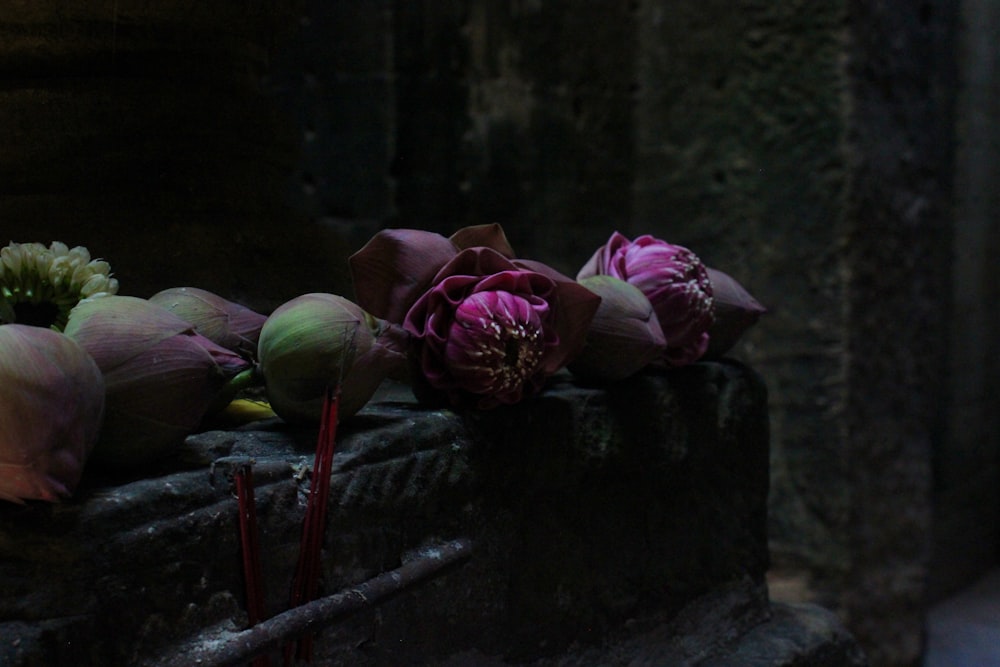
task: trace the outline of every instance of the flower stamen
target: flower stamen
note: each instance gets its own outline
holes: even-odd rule
[[[505,292],[493,292],[472,295],[458,308],[446,349],[451,374],[462,388],[473,393],[500,397],[520,395],[526,382],[537,372],[544,350],[541,333],[542,325],[538,315],[524,298]]]

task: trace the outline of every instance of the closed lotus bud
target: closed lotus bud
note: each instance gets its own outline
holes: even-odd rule
[[[624,379],[641,370],[664,354],[667,344],[652,305],[641,289],[620,279],[604,274],[581,279],[579,283],[601,297],[601,303],[587,333],[586,343],[580,355],[568,367],[574,374],[586,379],[605,381],[616,381]]]
[[[714,296],[713,302],[714,320],[709,330],[710,339],[706,357],[713,358],[722,356],[733,347],[745,331],[755,324],[766,310],[740,283],[724,272],[708,267],[707,270]]]
[[[90,353],[103,373],[106,387],[106,415],[101,437],[94,451],[94,460],[109,467],[123,469],[141,467],[169,455],[197,428],[210,409],[217,404],[237,375],[251,372],[251,363],[194,331],[190,324],[157,305],[136,297],[109,296],[81,301],[71,313],[65,332]]]
[[[237,303],[228,300],[209,291],[193,287],[178,287],[164,290],[150,297],[149,301],[163,307],[189,323],[202,335],[225,348],[250,356],[255,353],[260,331],[267,317]]]
[[[373,317],[348,299],[334,294],[312,293],[297,297],[278,307],[268,318],[261,331],[258,347],[258,359],[271,406],[282,419],[295,423],[319,423],[325,389],[340,384],[339,417],[345,419],[356,413],[367,403],[385,378],[398,373],[406,365],[404,332]]]
[[[20,503],[27,499],[53,501],[73,494],[100,430],[104,405],[104,383],[96,363],[75,341],[51,329],[18,324],[0,325],[0,499]]]

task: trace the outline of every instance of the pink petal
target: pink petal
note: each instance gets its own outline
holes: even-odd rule
[[[590,259],[583,266],[578,273],[577,280],[579,280],[596,275],[610,275],[609,270],[611,259],[620,249],[629,245],[630,241],[623,235],[617,231],[612,233],[607,243],[597,249]],[[622,278],[616,275],[615,277]]]
[[[508,240],[501,226],[496,223],[464,227],[456,232],[449,238],[459,250],[474,247],[485,247],[496,251],[510,259],[515,258],[515,253]]]
[[[545,370],[549,373],[554,373],[568,363],[581,352],[586,342],[586,334],[601,302],[601,297],[574,281],[556,282],[555,289],[553,309],[557,312],[556,329],[560,344],[559,353],[548,360]]]
[[[431,282],[435,287],[446,278],[457,275],[474,276],[480,277],[517,269],[516,264],[497,251],[486,247],[472,247],[460,251],[454,257],[441,267]]]
[[[713,287],[715,320],[709,331],[710,339],[706,353],[708,357],[719,357],[731,349],[747,329],[754,325],[766,310],[742,285],[726,273],[708,267],[708,275]]]
[[[381,230],[371,238],[367,244],[349,258],[357,304],[375,317],[394,323],[401,323],[409,309],[427,289],[438,270],[457,254],[458,250],[450,240],[436,233],[409,229]]]
[[[225,348],[252,354],[255,350],[260,331],[266,320],[265,316],[235,302],[229,300],[209,291],[193,287],[167,288],[147,299],[164,308],[189,323],[202,335]]]
[[[16,502],[29,499],[53,501],[70,494],[75,488],[94,445],[101,425],[104,408],[104,383],[97,365],[83,349],[71,339],[53,330],[14,324],[0,326],[0,498]]]
[[[117,366],[161,341],[181,333],[193,331],[192,325],[165,309],[144,299],[127,296],[106,296],[82,301],[72,310],[64,333],[81,344],[103,370]]]

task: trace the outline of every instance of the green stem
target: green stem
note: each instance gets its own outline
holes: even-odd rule
[[[243,390],[259,386],[263,386],[264,382],[263,375],[260,371],[258,365],[254,364],[253,366],[242,371],[228,380],[228,382],[224,385],[208,410],[208,414],[212,414],[222,410]]]
[[[249,368],[242,371],[229,380],[224,391],[230,391],[234,397],[240,391],[254,387],[263,386],[264,382],[263,374],[261,373],[258,365],[255,364]]]

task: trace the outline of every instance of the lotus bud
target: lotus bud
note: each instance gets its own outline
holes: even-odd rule
[[[169,455],[182,443],[185,437],[196,430],[204,417],[238,378],[253,372],[251,363],[194,331],[191,325],[160,306],[135,297],[110,296],[82,301],[71,312],[65,332],[91,354],[103,374],[106,387],[106,411],[105,424],[94,452],[94,461],[113,468],[126,469],[141,467]]]
[[[191,324],[197,332],[221,346],[248,356],[255,354],[261,328],[266,320],[265,316],[206,290],[193,287],[179,287],[164,290],[150,297],[149,301],[163,307]]]
[[[755,324],[766,309],[738,282],[724,272],[708,267],[708,275],[711,282],[714,298],[714,321],[709,330],[709,345],[705,356],[711,358],[721,357],[734,346],[745,331]]]
[[[586,343],[582,352],[568,367],[574,374],[587,379],[603,381],[619,381],[636,373],[664,354],[667,343],[651,303],[639,288],[612,276],[599,275],[581,279],[579,283],[601,297],[601,303],[587,333]]]
[[[341,393],[339,415],[341,419],[349,418],[365,405],[385,378],[396,374],[406,365],[405,334],[402,329],[375,318],[346,298],[334,294],[312,293],[297,297],[280,306],[270,315],[262,328],[258,345],[258,359],[271,406],[280,417],[289,422],[312,424],[319,423],[323,399],[327,387],[339,384]]]
[[[73,494],[99,433],[104,406],[104,382],[96,363],[75,341],[51,329],[17,324],[0,326],[0,499],[20,503],[26,500],[54,501]]]

